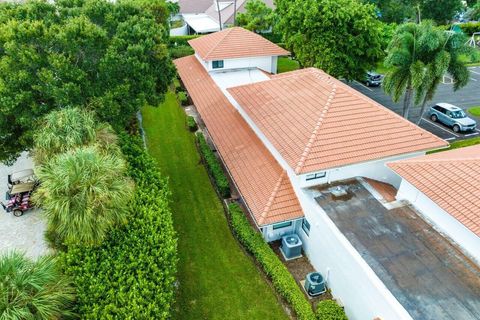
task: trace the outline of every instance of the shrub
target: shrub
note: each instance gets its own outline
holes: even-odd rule
[[[180,58],[194,54],[194,49],[189,46],[184,45],[180,46],[169,48],[170,56],[172,59],[176,59]]]
[[[475,32],[480,32],[480,22],[467,22],[469,23],[464,23],[460,25],[461,28],[463,32],[469,35],[471,35]]]
[[[30,261],[24,254],[13,251],[9,253],[5,253],[0,256],[0,319],[32,319],[41,320],[60,319],[73,316],[71,311],[75,298],[75,291],[70,282],[60,271],[57,265],[56,259],[52,256],[44,256],[35,261]]]
[[[188,102],[187,93],[184,91],[179,91],[177,94],[178,99],[180,102],[182,106],[184,106],[188,104]]]
[[[260,264],[267,275],[272,281],[275,288],[279,293],[291,306],[299,319],[316,319],[315,315],[310,304],[306,299],[303,293],[297,284],[295,280],[288,270],[258,232],[253,229],[244,214],[241,208],[236,204],[231,204],[228,211],[232,227],[238,239],[245,247],[256,259]]]
[[[197,143],[201,154],[205,162],[208,171],[210,175],[213,179],[218,191],[222,197],[226,198],[230,197],[230,189],[228,180],[222,169],[221,165],[204,138],[203,134],[199,133],[196,136]]]
[[[136,182],[135,196],[129,207],[130,214],[128,224],[113,230],[100,247],[92,248],[77,246],[69,247],[68,252],[61,255],[65,272],[72,277],[77,290],[78,300],[77,310],[82,319],[171,319],[170,313],[174,297],[174,287],[177,259],[177,241],[173,227],[172,216],[169,206],[170,193],[166,180],[162,178],[156,165],[150,156],[145,152],[141,138],[124,134],[121,138],[121,147],[128,164],[128,174]]]
[[[316,312],[318,320],[348,320],[343,309],[334,301],[332,300],[325,300],[318,303],[317,308],[317,312]]]
[[[189,116],[187,118],[187,126],[190,131],[193,132],[197,131],[198,127],[196,122],[194,118],[195,117]]]
[[[188,46],[189,46],[188,41],[200,37],[197,35],[186,35],[184,36],[170,36],[169,41],[169,47]]]

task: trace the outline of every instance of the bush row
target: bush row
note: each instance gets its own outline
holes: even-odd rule
[[[183,36],[170,36],[169,41],[169,47],[188,46],[189,46],[188,41],[200,37],[197,35],[185,35]]]
[[[465,34],[471,35],[475,32],[480,32],[480,22],[470,22],[466,23],[460,24],[460,27]]]
[[[220,163],[212,151],[207,143],[203,134],[197,132],[196,138],[199,149],[203,159],[204,159],[207,169],[211,177],[212,177],[219,192],[222,197],[226,198],[230,197],[230,188],[228,180],[221,167]]]
[[[194,52],[193,48],[187,45],[180,45],[182,46],[177,46],[169,48],[170,57],[173,59],[177,59],[180,58],[194,54]]]
[[[78,302],[77,311],[82,319],[169,319],[174,297],[174,288],[177,260],[177,240],[173,227],[172,216],[169,206],[170,192],[166,181],[161,176],[153,160],[143,149],[142,140],[138,137],[125,135],[121,137],[122,150],[128,162],[129,174],[136,183],[135,197],[129,208],[130,214],[128,223],[112,231],[102,245],[96,248],[75,246],[69,247],[69,251],[60,255],[65,273],[71,276],[77,291]]]
[[[318,303],[317,308],[317,312],[316,310],[318,320],[348,320],[343,309],[334,301],[332,300],[325,300]]]
[[[300,320],[307,319],[315,319],[316,317],[309,302],[306,299],[303,293],[297,284],[295,280],[288,270],[258,232],[253,229],[242,210],[237,204],[231,204],[228,211],[231,224],[235,234],[239,240],[245,247],[256,259],[260,264],[278,292],[289,303]]]
[[[193,116],[188,116],[186,122],[187,120],[187,128],[188,128],[190,132],[194,132],[198,130],[198,127],[196,122]]]

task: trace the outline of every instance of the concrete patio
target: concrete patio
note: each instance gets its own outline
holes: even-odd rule
[[[414,319],[425,320],[452,319],[480,319],[480,268],[459,250],[456,245],[445,238],[419,216],[417,212],[408,206],[387,210],[357,179],[335,184],[344,186],[348,191],[348,195],[336,199],[328,190],[331,186],[316,188],[315,191],[318,195],[315,199],[381,280]]]
[[[44,234],[46,227],[45,223],[42,219],[38,209],[26,212],[22,217],[16,217],[11,213],[7,213],[0,207],[0,254],[14,250],[24,251],[28,257],[35,258],[49,252],[49,249],[44,238]],[[7,175],[13,172],[29,168],[33,168],[33,162],[24,152],[12,166],[0,165],[0,189],[1,201],[5,202],[5,194],[8,190],[7,183]]]

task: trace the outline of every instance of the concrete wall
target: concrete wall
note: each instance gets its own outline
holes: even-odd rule
[[[346,313],[350,320],[370,320],[376,317],[387,320],[412,319],[405,309],[395,298],[373,271],[325,213],[309,195],[303,193],[301,201],[305,211],[305,216],[310,224],[310,233],[308,237],[300,227],[298,233],[303,242],[305,252],[313,266],[318,271],[326,278],[328,286],[332,291],[333,296],[344,306]]]
[[[305,174],[299,175],[297,179],[300,188],[306,188],[322,184],[348,179],[355,177],[365,177],[391,184],[398,189],[402,179],[384,164],[403,159],[421,156],[425,154],[425,152],[417,152],[398,156],[396,156],[367,162],[350,165],[342,167]],[[326,177],[307,181],[308,175],[326,172]]]
[[[407,200],[434,226],[441,232],[445,234],[455,242],[471,257],[478,263],[480,263],[480,238],[447,212],[441,208],[433,201],[407,181],[403,180],[397,194],[397,200]]]
[[[186,23],[181,27],[177,28],[171,28],[170,31],[170,36],[177,36],[188,35],[188,27]]]

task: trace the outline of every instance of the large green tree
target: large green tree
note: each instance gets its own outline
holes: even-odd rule
[[[266,5],[263,1],[259,0],[248,0],[245,6],[245,13],[239,13],[237,19],[237,25],[244,27],[244,28],[258,33],[260,32],[269,30],[272,27],[275,17],[274,11]]]
[[[44,256],[35,261],[31,261],[23,254],[16,252],[10,252],[0,256],[0,319],[11,320],[33,319],[42,320],[62,319],[67,316],[72,316],[71,310],[75,299],[75,292],[67,278],[63,276],[57,267],[56,260],[51,256]]]
[[[457,90],[466,85],[469,79],[469,72],[465,65],[459,58],[460,54],[468,53],[468,48],[465,44],[465,38],[460,34],[446,32],[436,27],[429,21],[424,21],[420,24],[408,23],[398,28],[388,48],[388,54],[384,64],[391,69],[385,76],[383,85],[384,91],[391,95],[394,101],[398,101],[403,96],[403,117],[408,118],[413,98],[415,103],[422,105],[421,115],[423,114],[427,101],[432,99],[437,88],[443,77],[448,72],[453,79],[454,83],[453,89]]]
[[[363,77],[366,70],[373,68],[378,60],[382,55],[382,23],[376,18],[374,5],[364,4],[356,0],[277,0],[278,30],[283,35],[284,41],[289,49],[293,51],[299,62],[304,66],[312,66],[320,68],[332,75],[350,80]]]
[[[23,150],[31,148],[33,141],[33,134],[41,117],[52,110],[68,107],[87,107],[95,111],[103,121],[108,121],[114,128],[123,128],[131,121],[139,107],[145,104],[157,105],[161,101],[174,74],[174,69],[167,52],[168,22],[169,11],[162,0],[125,0],[114,3],[106,0],[59,0],[52,4],[41,1],[34,1],[23,4],[0,4],[0,149],[0,161],[11,161]]]

